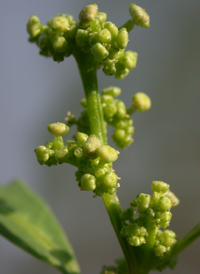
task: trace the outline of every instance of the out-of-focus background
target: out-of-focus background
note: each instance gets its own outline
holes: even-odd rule
[[[0,180],[3,185],[14,178],[22,178],[48,202],[68,235],[78,257],[83,274],[98,274],[103,264],[111,265],[116,258],[121,256],[121,251],[113,231],[101,198],[92,199],[92,193],[80,192],[74,177],[75,168],[68,165],[48,167],[38,165],[33,150],[39,145],[43,144],[52,137],[45,127],[50,123],[59,121],[63,122],[68,110],[77,115],[81,112],[80,100],[84,97],[83,90],[75,61],[72,56],[59,64],[43,57],[39,56],[37,47],[27,41],[26,22],[31,14],[36,14],[44,24],[58,13],[70,13],[77,19],[81,9],[91,2],[72,0],[37,0],[33,1],[11,0],[1,2],[0,30],[1,36],[0,45]],[[182,0],[152,1],[143,0],[134,2],[147,10],[151,17],[151,26],[148,30],[137,27],[131,32],[128,48],[139,53],[137,68],[124,80],[116,80],[99,72],[99,90],[111,85],[116,85],[122,88],[121,99],[130,107],[132,95],[140,90],[146,93],[152,98],[152,110],[141,114],[137,113],[133,116],[136,129],[132,146],[121,152],[119,159],[114,166],[118,175],[122,178],[118,194],[123,208],[127,207],[132,199],[140,192],[151,193],[150,187],[152,180],[161,180],[171,184],[171,189],[181,200],[180,206],[174,209],[171,227],[181,237],[189,231],[200,220],[200,130],[199,126],[200,110],[200,0]],[[59,273],[55,269],[39,261],[0,237],[0,274],[14,274]],[[100,11],[107,11],[107,20],[115,22],[118,27],[130,18],[128,10],[131,1],[96,0]],[[174,273],[200,273],[200,239],[179,256],[179,262]],[[66,138],[71,138],[75,130],[71,130]],[[168,268],[163,273],[172,273]],[[109,144],[113,145],[112,139]]]

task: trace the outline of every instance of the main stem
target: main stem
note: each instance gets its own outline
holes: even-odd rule
[[[105,125],[103,117],[103,113],[100,100],[100,96],[98,91],[97,74],[97,70],[99,66],[99,62],[95,61],[92,55],[81,52],[80,49],[75,49],[73,54],[77,62],[82,81],[87,102],[87,108],[90,124],[90,129],[91,133],[96,135],[100,139],[103,144],[107,144],[107,138]],[[116,194],[111,195],[109,194],[104,194],[102,198],[111,221],[113,227],[122,249],[127,261],[129,272],[129,274],[134,274],[139,273],[138,266],[134,252],[130,245],[127,242],[125,238],[121,237],[120,233],[122,226],[122,222],[120,216],[122,211],[120,203],[118,198]]]

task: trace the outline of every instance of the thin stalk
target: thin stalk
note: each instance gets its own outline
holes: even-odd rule
[[[90,129],[91,133],[96,135],[102,142],[103,144],[107,144],[107,140],[106,131],[100,99],[100,96],[98,91],[97,76],[97,70],[99,65],[90,54],[80,52],[80,49],[75,49],[73,54],[77,62],[79,70],[83,84],[85,94],[87,101],[87,107],[90,124]],[[129,274],[135,274],[139,273],[137,263],[135,258],[134,253],[131,247],[128,243],[125,238],[121,237],[120,233],[122,226],[121,217],[120,219],[121,211],[121,206],[118,198],[116,194],[111,195],[107,194],[103,194],[103,201],[110,218],[113,227],[122,249],[128,265]]]

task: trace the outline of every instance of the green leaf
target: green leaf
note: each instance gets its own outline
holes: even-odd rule
[[[72,248],[62,229],[55,218],[47,204],[21,181],[15,181],[6,186],[0,184],[0,233],[10,241],[17,245],[39,259],[44,261],[59,269],[63,274],[76,274],[81,273]]]

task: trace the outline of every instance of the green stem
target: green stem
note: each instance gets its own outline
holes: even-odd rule
[[[100,96],[98,92],[97,75],[97,70],[99,67],[99,62],[95,61],[92,55],[81,52],[79,48],[75,49],[73,54],[77,62],[83,85],[87,101],[87,107],[90,124],[90,129],[91,133],[96,135],[102,142],[103,144],[107,144],[107,140],[106,131],[100,99]],[[116,194],[111,195],[107,194],[103,194],[103,200],[111,221],[113,227],[122,249],[127,261],[129,272],[129,274],[134,274],[139,273],[137,264],[133,250],[126,240],[125,238],[121,237],[120,233],[122,226],[121,217],[120,219],[121,211],[121,206],[118,198]]]
[[[119,29],[124,28],[126,28],[129,33],[134,27],[134,24],[132,19],[131,19],[129,20],[120,27]]]

